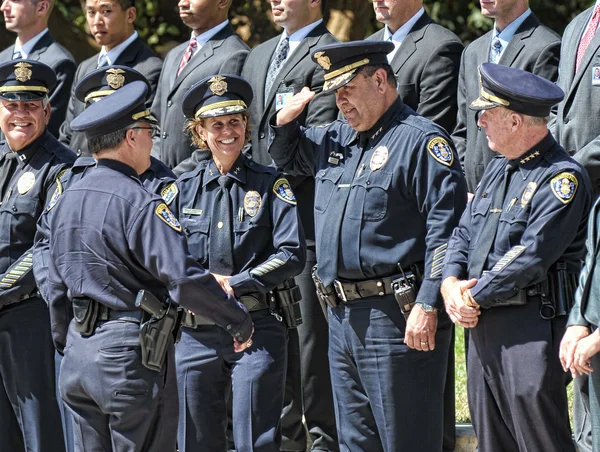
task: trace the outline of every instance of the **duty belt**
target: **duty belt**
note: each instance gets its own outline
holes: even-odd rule
[[[392,286],[392,282],[399,276],[390,276],[392,277],[379,278],[361,281],[346,281],[334,280],[333,285],[337,295],[341,302],[346,302],[369,297],[389,295],[394,293]]]
[[[261,310],[270,308],[267,298],[268,294],[254,292],[239,297],[239,299],[249,312]],[[196,328],[203,325],[215,325],[214,322],[200,315],[187,311],[185,316],[183,317],[182,326],[189,328]]]

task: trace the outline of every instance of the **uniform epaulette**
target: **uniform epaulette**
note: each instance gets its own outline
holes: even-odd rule
[[[203,171],[205,170],[210,162],[210,160],[204,160],[200,162],[199,162],[195,168],[194,169],[179,176],[178,180],[185,180],[196,177]]]
[[[248,157],[245,158],[244,162],[245,166],[251,170],[257,173],[262,173],[271,174],[275,175],[279,173],[277,171],[275,168],[260,164]]]

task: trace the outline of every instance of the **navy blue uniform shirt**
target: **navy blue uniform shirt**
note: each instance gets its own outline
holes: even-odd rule
[[[31,294],[35,289],[35,282],[31,274],[32,257],[31,252],[36,231],[36,223],[54,189],[58,174],[72,164],[75,160],[75,154],[56,140],[49,132],[45,132],[18,153],[16,169],[6,187],[4,196],[0,204],[0,287],[0,306],[16,302],[23,297]],[[6,157],[11,150],[4,141],[0,146],[0,166],[8,164]]]
[[[357,134],[343,119],[322,127],[302,128],[296,121],[281,127],[270,126],[275,136],[269,150],[276,164],[289,174],[316,175],[315,214],[317,264],[324,259],[328,245],[339,234],[337,274],[323,274],[319,268],[319,277],[327,285],[337,278],[348,280],[363,280],[399,274],[399,266],[406,271],[412,264],[424,263],[424,279],[416,301],[441,308],[443,304],[439,292],[441,281],[441,266],[446,250],[447,242],[465,207],[467,195],[466,184],[451,141],[443,129],[417,114],[398,98],[371,130]]]
[[[227,176],[234,180],[229,190],[232,210],[233,250],[234,266],[228,281],[237,297],[252,292],[266,292],[273,289],[284,280],[301,273],[305,262],[305,239],[299,220],[295,198],[287,193],[282,194],[274,188],[286,180],[273,169],[256,163],[244,155],[240,155]],[[195,170],[180,176],[176,183],[178,193],[171,208],[177,213],[187,238],[191,254],[206,268],[210,266],[209,245],[210,223],[220,174],[213,160],[201,161]]]
[[[479,280],[471,290],[472,297],[484,308],[491,307],[496,302],[510,298],[519,290],[544,280],[550,267],[559,260],[566,262],[568,272],[576,273],[580,270],[585,251],[586,224],[591,203],[591,184],[586,171],[557,144],[550,132],[544,139],[517,160],[518,167],[511,176],[500,214],[492,212],[491,201],[494,191],[503,179],[508,160],[501,156],[495,157],[488,166],[476,191],[450,241],[442,278],[453,276],[465,280],[469,274],[469,265],[478,249],[478,241],[488,215],[500,215],[497,233],[481,275],[471,275]]]
[[[89,297],[115,310],[134,310],[136,294],[142,289],[149,290],[160,298],[168,293],[175,302],[213,321],[239,340],[244,341],[250,337],[252,322],[243,305],[224,293],[216,281],[190,254],[180,225],[161,198],[145,190],[132,168],[114,160],[100,159],[95,167],[87,170],[86,175],[62,193],[60,201],[49,205],[45,213],[49,226],[49,253],[47,281],[40,289],[49,305],[55,342],[64,343],[64,337],[59,337],[66,332],[66,301],[78,297]]]

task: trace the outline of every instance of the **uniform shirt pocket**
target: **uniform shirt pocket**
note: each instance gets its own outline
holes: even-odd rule
[[[326,211],[332,196],[334,192],[337,188],[337,184],[343,172],[343,167],[328,167],[330,168],[325,168],[318,171],[315,177],[315,211],[322,213]]]
[[[497,237],[498,245],[507,250],[515,246],[520,245],[522,237],[527,226],[529,211],[526,209],[513,207],[512,209],[503,212],[500,217],[500,222]]]
[[[392,173],[379,170],[368,173],[365,178],[356,179],[352,184],[348,205],[346,212],[348,218],[353,219],[369,221],[377,221],[382,219],[387,215],[388,199],[388,190],[391,184],[392,177]]]
[[[207,263],[209,240],[208,242],[208,237],[210,226],[210,218],[204,218],[200,219],[192,217],[190,218],[182,218],[181,221],[185,235],[186,235],[189,249],[192,256],[202,264]]]

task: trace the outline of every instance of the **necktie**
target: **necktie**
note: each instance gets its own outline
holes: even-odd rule
[[[13,54],[13,58],[11,59],[15,60],[18,59],[22,59],[22,55],[21,51],[15,51]]]
[[[576,73],[578,70],[581,62],[589,45],[594,37],[596,33],[598,26],[600,22],[600,4],[597,4],[593,11],[593,13],[587,29],[580,42],[577,50],[576,67]]]
[[[189,42],[188,46],[184,52],[177,72],[177,76],[179,76],[194,54],[198,46],[196,39],[192,38]]]
[[[510,178],[512,174],[517,167],[519,161],[513,160],[509,160],[505,167],[503,176],[493,193],[490,209],[479,238],[476,244],[476,251],[470,260],[469,271],[469,278],[480,278],[492,246],[495,240],[500,218],[504,204],[504,200],[507,189],[510,183]]]
[[[497,64],[499,61],[501,56],[502,50],[502,44],[500,40],[496,37],[493,41],[491,48],[489,61],[492,63]]]
[[[267,104],[267,100],[270,92],[272,88],[273,84],[287,57],[289,50],[289,38],[286,38],[280,41],[276,49],[272,60],[269,67],[265,84],[265,105]]]
[[[223,275],[230,275],[233,273],[232,228],[232,211],[229,189],[233,180],[227,176],[220,176],[218,180],[219,185],[219,189],[216,194],[212,212],[209,241],[209,268],[212,273]]]
[[[1,189],[0,194],[0,201],[3,200],[9,185],[11,179],[16,169],[17,165],[17,160],[18,154],[15,152],[8,152],[5,156],[3,161],[0,165],[0,185]]]
[[[97,68],[102,68],[100,67],[108,66],[108,61],[107,54],[101,54],[99,57],[97,65]]]
[[[338,265],[341,228],[350,192],[351,183],[356,176],[359,164],[362,160],[362,156],[368,143],[368,137],[362,135],[360,145],[361,149],[358,156],[349,159],[342,175],[340,181],[331,197],[330,204],[340,206],[340,210],[336,211],[332,216],[327,228],[323,232],[322,240],[320,244],[318,265],[317,270],[318,275],[324,285],[329,285],[336,279],[338,272]],[[356,149],[351,152],[360,151]]]

